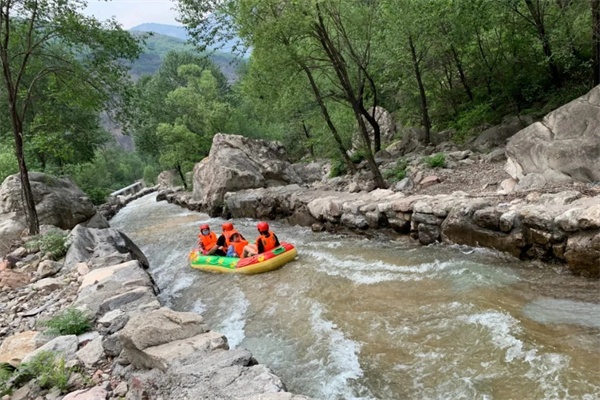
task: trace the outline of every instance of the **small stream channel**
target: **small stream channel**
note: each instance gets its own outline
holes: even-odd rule
[[[274,221],[271,225],[280,239],[294,243],[298,249],[299,259],[274,272],[251,276],[212,274],[190,269],[186,255],[195,246],[199,223],[208,222],[218,235],[223,220],[210,218],[205,214],[191,212],[165,202],[156,202],[154,193],[133,202],[115,216],[110,225],[128,234],[148,256],[152,274],[162,291],[161,301],[176,310],[201,313],[211,328],[227,335],[231,347],[241,346],[249,349],[258,361],[271,367],[292,392],[322,399],[600,399],[600,282],[557,273],[547,266],[543,269],[487,250],[448,246],[416,246],[406,238],[373,240],[311,232],[309,228],[291,227]],[[243,219],[232,221],[247,238],[254,238],[256,221]]]

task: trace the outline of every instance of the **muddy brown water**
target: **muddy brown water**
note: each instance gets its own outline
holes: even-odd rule
[[[276,271],[252,276],[213,274],[191,269],[186,256],[195,245],[199,224],[206,222],[218,233],[222,221],[155,200],[155,195],[149,195],[128,205],[111,222],[112,226],[123,231],[135,241],[148,257],[153,275],[162,292],[161,301],[176,310],[201,313],[212,328],[225,334],[231,347],[247,347],[258,361],[267,365],[284,381],[290,391],[321,399],[600,399],[600,283],[516,260],[488,250],[448,246],[417,246],[404,238],[373,240],[312,232],[308,229],[272,222],[273,229],[282,240],[294,243],[298,249],[298,259]],[[232,221],[247,238],[255,238],[255,220],[242,219]]]

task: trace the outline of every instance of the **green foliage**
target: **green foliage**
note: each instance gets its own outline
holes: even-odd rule
[[[341,176],[347,173],[347,170],[346,165],[343,160],[335,159],[332,162],[329,177],[332,178],[336,177]]]
[[[50,328],[46,332],[47,334],[55,336],[64,335],[78,335],[84,333],[92,328],[89,317],[81,310],[74,308],[69,308],[57,315],[56,315],[47,321],[43,322],[43,326]]]
[[[14,369],[11,365],[3,362],[0,366],[0,397],[11,393],[12,392],[11,388],[9,384],[9,380],[11,377]]]
[[[358,164],[361,162],[365,159],[365,155],[363,151],[359,150],[355,151],[350,158],[351,160],[354,164]]]
[[[64,172],[72,177],[75,182],[88,196],[94,204],[101,204],[105,202],[107,196],[114,191],[131,184],[142,177],[145,166],[137,153],[129,153],[117,147],[108,147],[103,149],[97,150],[92,161],[87,163],[67,166]]]
[[[446,163],[444,154],[442,153],[438,153],[433,156],[426,157],[425,156],[424,161],[430,168],[443,167],[444,167]]]
[[[0,183],[4,181],[8,176],[14,174],[18,172],[18,167],[16,158],[13,150],[11,146],[4,146],[4,144],[0,150]]]
[[[384,177],[392,182],[396,182],[401,180],[406,177],[406,169],[408,164],[405,160],[401,159],[402,160],[398,160],[395,167],[385,172]]]
[[[49,389],[55,387],[59,389],[64,393],[67,389],[67,384],[71,373],[70,369],[66,367],[64,358],[48,351],[42,351],[33,359],[29,362],[21,364],[15,371],[10,379],[16,386],[20,386],[34,378],[42,389]]]
[[[26,248],[31,251],[39,249],[42,252],[51,254],[54,259],[58,259],[65,255],[67,251],[66,241],[67,235],[58,231],[51,231],[45,234],[36,235],[30,238],[25,244]]]
[[[147,165],[144,169],[143,174],[143,178],[144,182],[147,186],[154,185],[157,183],[157,179],[160,172],[159,172],[155,166],[151,165]]]
[[[459,113],[452,127],[456,130],[456,135],[454,135],[453,140],[459,143],[462,143],[469,138],[469,133],[473,132],[475,128],[479,127],[488,123],[497,122],[497,114],[491,109],[489,104],[485,103],[481,103],[472,106],[464,111]]]

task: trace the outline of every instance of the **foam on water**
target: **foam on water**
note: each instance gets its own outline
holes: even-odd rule
[[[227,337],[230,348],[235,348],[245,339],[246,313],[250,304],[241,289],[234,287],[226,294],[227,298],[227,302],[230,306],[229,310],[224,310],[227,314],[222,323],[218,326],[216,330],[222,333]]]
[[[354,282],[361,284],[372,284],[389,281],[417,281],[429,277],[436,277],[438,272],[452,267],[454,263],[435,261],[431,263],[424,263],[419,265],[407,266],[392,264],[379,260],[374,262],[366,260],[358,256],[349,256],[342,258],[330,253],[316,250],[305,250],[301,253],[303,257],[307,255],[318,261],[316,270],[331,276],[341,276],[350,279]]]
[[[324,398],[332,399],[336,398],[345,399],[357,399],[365,397],[356,397],[355,393],[349,386],[349,381],[358,379],[363,376],[363,371],[360,364],[358,356],[360,352],[360,344],[350,339],[346,338],[343,332],[338,328],[336,324],[328,320],[323,317],[323,309],[320,304],[314,303],[311,307],[310,321],[312,329],[316,336],[318,341],[325,340],[329,348],[327,360],[322,366],[330,370],[328,374],[328,381],[323,383],[322,392]]]
[[[525,377],[537,383],[544,392],[547,398],[562,398],[568,394],[559,378],[562,371],[568,369],[570,358],[566,356],[554,353],[539,353],[539,349],[528,346],[515,335],[522,333],[520,322],[509,314],[493,310],[489,310],[485,312],[459,317],[459,319],[468,324],[481,326],[487,329],[491,337],[492,342],[497,348],[505,351],[504,359],[506,363],[519,362],[530,366]]]

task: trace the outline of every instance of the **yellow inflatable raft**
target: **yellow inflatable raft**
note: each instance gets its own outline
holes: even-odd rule
[[[296,248],[291,244],[282,242],[280,246],[272,250],[259,255],[242,259],[238,258],[207,255],[203,255],[199,249],[192,250],[189,255],[190,264],[192,268],[213,272],[226,273],[256,274],[271,271],[279,268],[296,258],[297,254]]]

